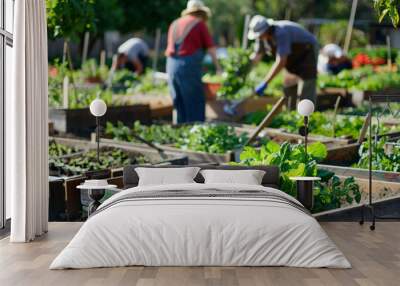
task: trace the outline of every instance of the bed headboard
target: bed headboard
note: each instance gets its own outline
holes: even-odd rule
[[[124,167],[123,177],[124,189],[135,187],[138,185],[139,178],[135,170],[136,167],[157,168],[171,168],[194,167],[192,166],[199,167],[203,170],[206,169],[233,170],[262,170],[266,172],[263,178],[262,183],[263,186],[276,188],[279,189],[279,168],[275,166],[233,166],[225,165],[221,166],[209,165],[195,165],[183,166],[171,165],[161,166],[135,165],[132,165]],[[199,183],[204,183],[204,179],[200,173],[196,176],[195,181]]]

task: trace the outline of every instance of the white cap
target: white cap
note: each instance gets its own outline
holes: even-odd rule
[[[190,0],[187,2],[187,6],[186,9],[181,12],[182,16],[195,12],[201,11],[206,13],[209,18],[211,15],[211,10],[200,0]]]
[[[251,20],[249,24],[248,38],[249,40],[253,40],[260,37],[264,32],[268,30],[269,27],[273,24],[273,20],[272,19],[268,19],[263,16],[259,15],[255,15]]]
[[[344,55],[344,51],[336,44],[328,44],[324,46],[321,52],[323,55],[329,58],[339,58],[343,56]]]

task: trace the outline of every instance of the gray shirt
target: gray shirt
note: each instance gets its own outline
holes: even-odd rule
[[[118,49],[118,53],[125,54],[129,59],[130,60],[138,60],[140,54],[142,56],[147,56],[149,52],[149,48],[148,46],[142,39],[138,38],[131,38],[122,44]]]
[[[273,25],[275,28],[273,38],[275,42],[277,50],[276,53],[280,56],[286,56],[290,55],[292,51],[291,48],[292,44],[299,43],[308,43],[317,46],[318,42],[315,36],[300,25],[294,22],[283,20],[281,21],[274,21]],[[260,42],[260,40],[256,40],[255,46],[256,52],[261,52],[266,49],[269,50],[265,43]]]

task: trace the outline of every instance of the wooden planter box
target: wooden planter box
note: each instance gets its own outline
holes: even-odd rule
[[[163,164],[186,165],[188,164],[188,159],[185,155],[180,152],[164,152],[164,154],[160,154],[157,150],[152,149],[147,146],[143,145],[136,145],[122,144],[116,141],[111,140],[107,139],[101,139],[100,146],[102,148],[108,148],[120,149],[129,154],[138,154],[148,157],[152,164],[157,164],[155,165]],[[97,148],[97,144],[94,142],[86,140],[76,139],[57,137],[52,138],[57,143],[69,146],[72,146],[85,151],[91,150],[95,150]]]
[[[266,127],[260,133],[260,137],[267,136],[272,139],[279,142],[287,141],[295,143],[302,142],[304,141],[304,137],[299,134],[293,133],[289,133],[280,129]],[[313,135],[309,135],[308,138],[309,142],[319,142],[323,143],[329,147],[332,146],[338,146],[347,145],[355,139],[349,139],[335,138],[323,136]]]
[[[89,137],[96,127],[96,121],[94,116],[90,112],[88,107],[83,109],[49,109],[49,121],[53,122],[55,131],[62,134],[71,134],[83,137]],[[108,107],[106,114],[100,118],[103,127],[106,121],[115,124],[119,121],[123,122],[126,125],[131,125],[138,120],[144,124],[150,124],[152,120],[150,108],[148,105],[133,105],[129,106]]]
[[[204,163],[225,163],[233,161],[234,157],[234,151],[229,151],[224,154],[212,154],[208,153],[189,150],[180,149],[170,145],[157,145],[166,152],[179,153],[185,156],[189,159],[189,164]],[[103,141],[106,145],[119,146],[122,148],[149,149],[149,146],[139,143],[118,141],[113,139],[104,139]]]
[[[127,105],[137,104],[148,105],[150,109],[151,119],[166,119],[171,120],[173,111],[173,103],[172,99],[169,94],[134,94],[132,95],[114,95],[112,99],[118,102],[124,103]]]
[[[82,219],[82,213],[81,192],[76,190],[76,187],[85,181],[85,175],[77,175],[75,176],[69,176],[53,177],[49,178],[50,194],[50,206],[52,219],[57,220],[66,220],[70,221]],[[145,146],[135,146],[123,144],[118,144],[102,142],[101,145],[102,148],[118,148],[128,153],[142,154],[151,160],[151,165],[187,165],[189,161],[187,156],[181,153],[166,151],[161,155],[155,150],[150,149]],[[81,149],[88,150],[94,149],[97,145],[89,141],[65,138],[52,138],[58,143],[70,146],[74,146]],[[111,177],[107,180],[110,184],[114,184],[121,188],[123,187],[122,177],[123,175],[123,166],[110,170]],[[87,196],[83,195],[84,200],[85,202]]]
[[[396,196],[400,195],[400,172],[374,171],[372,173],[373,184],[372,185],[372,195],[373,201],[389,197]],[[368,199],[369,185],[369,170],[367,169],[354,168],[350,167],[336,166],[323,164],[318,167],[334,172],[338,177],[354,177],[361,188],[362,194],[362,203],[366,203]]]
[[[317,111],[322,111],[326,110],[331,109],[334,107],[339,96],[341,97],[341,101],[340,102],[339,107],[349,107],[353,106],[351,98],[352,98],[350,93],[349,93],[347,89],[337,88],[325,88],[327,89],[322,89],[318,92],[316,108]]]
[[[237,122],[247,114],[252,112],[265,110],[267,105],[272,105],[276,103],[279,99],[279,98],[265,96],[265,97],[252,96],[244,100],[238,105],[236,110],[237,112],[234,116],[225,113],[224,108],[225,105],[230,103],[230,101],[217,99],[218,100],[208,101],[206,103],[206,118],[210,120],[219,120],[226,121]]]
[[[387,90],[375,91],[363,91],[353,90],[352,93],[352,103],[357,106],[357,105],[361,105],[364,101],[368,101],[369,96],[372,95],[380,95],[384,96],[385,95],[399,95],[400,93],[400,89],[385,89]]]

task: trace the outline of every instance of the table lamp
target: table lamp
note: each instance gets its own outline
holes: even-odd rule
[[[107,110],[107,106],[105,102],[101,99],[97,98],[98,99],[93,100],[90,105],[90,111],[92,115],[96,117],[96,132],[97,152],[97,160],[99,164],[100,162],[100,125],[99,118],[103,116],[106,112]]]

